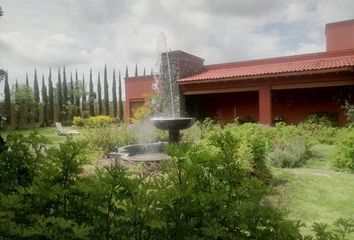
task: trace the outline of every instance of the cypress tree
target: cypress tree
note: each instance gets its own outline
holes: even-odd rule
[[[58,70],[58,74],[57,91],[58,104],[59,112],[59,118],[60,122],[62,120],[63,106],[63,98],[62,85],[61,80],[60,67]]]
[[[48,100],[47,89],[44,80],[44,76],[42,73],[42,89],[41,89],[43,105],[43,123],[44,127],[48,126]]]
[[[136,63],[135,68],[135,77],[139,76],[138,75],[138,67]]]
[[[34,99],[37,104],[39,104],[40,100],[39,85],[38,86],[37,72],[35,68],[34,75],[34,82],[33,87]],[[37,108],[34,112],[35,112],[35,122],[38,122],[39,120],[39,112]]]
[[[119,102],[119,117],[120,121],[123,121],[124,119],[124,110],[123,108],[122,93],[121,76],[120,70],[119,72],[118,86]]]
[[[11,100],[10,89],[8,81],[8,73],[6,70],[5,77],[4,94],[5,109],[5,113],[7,118],[7,123],[10,124],[11,124]]]
[[[37,72],[35,68],[34,77],[34,86],[33,84],[34,98],[37,103],[41,102],[40,101],[39,87],[38,83],[37,74]]]
[[[75,78],[75,98],[76,112],[76,116],[81,116],[80,101],[80,89],[78,77],[78,73],[76,69]]]
[[[74,89],[74,85],[73,80],[72,71],[70,74],[70,103],[73,104],[75,103],[74,93],[75,93]]]
[[[109,115],[109,93],[108,86],[107,73],[107,69],[105,64],[104,73],[104,113],[105,115]]]
[[[95,116],[94,102],[95,96],[93,88],[92,75],[92,69],[90,69],[90,73],[89,86],[89,104],[90,116]]]
[[[63,68],[63,103],[66,104],[67,104],[68,100],[68,94],[67,83],[66,74],[65,65]]]
[[[116,82],[115,69],[113,69],[113,78],[112,89],[112,93],[113,109],[113,115],[116,119],[117,115],[117,95]]]
[[[52,79],[51,69],[51,67],[49,71],[48,82],[48,92],[49,96],[48,117],[50,122],[54,122],[54,95]]]
[[[102,115],[102,106],[101,91],[100,75],[100,72],[98,72],[98,78],[97,89],[97,93],[98,109],[98,115]]]
[[[29,83],[28,74],[26,71],[26,86],[29,87]]]
[[[143,76],[147,75],[146,74],[146,70],[144,66],[143,72]]]
[[[15,92],[19,91],[18,90],[18,79],[16,77],[15,86]]]
[[[125,78],[128,78],[129,77],[128,66],[126,65]]]
[[[81,91],[82,101],[82,110],[83,112],[86,111],[86,95],[85,84],[85,80],[84,75],[83,73],[82,82],[82,87]]]

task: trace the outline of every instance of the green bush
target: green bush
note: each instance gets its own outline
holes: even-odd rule
[[[336,144],[337,149],[336,152],[336,156],[332,163],[332,166],[336,169],[341,170],[345,170],[349,171],[354,172],[354,129],[350,128],[348,128],[342,131],[341,131],[337,139]]]
[[[294,138],[290,138],[283,144],[275,146],[274,147],[273,151],[269,153],[267,157],[269,162],[273,165],[278,167],[287,168],[301,167],[305,162],[308,156],[309,152],[305,138],[299,137]]]
[[[115,146],[117,145],[121,146],[131,144],[136,142],[136,137],[135,132],[131,129],[129,125],[125,124],[119,124],[115,125],[110,125],[96,129],[92,129],[85,134],[85,139],[89,142],[89,146],[93,149],[100,150],[106,153],[110,152],[110,151],[114,150]]]
[[[86,125],[87,125],[88,120],[85,118],[77,116],[75,116],[73,117],[73,121],[72,123],[74,126],[83,127]]]

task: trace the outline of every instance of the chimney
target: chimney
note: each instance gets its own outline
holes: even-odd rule
[[[350,20],[331,23],[326,24],[326,28],[325,32],[326,38],[326,47],[327,51],[332,51],[348,49],[354,49],[354,19]]]

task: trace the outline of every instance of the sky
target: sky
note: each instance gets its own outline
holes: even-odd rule
[[[138,65],[139,75],[143,75],[143,67],[149,74],[157,59],[158,52],[166,46],[159,38],[161,31],[165,35],[168,49],[184,51],[203,58],[207,64],[274,57],[306,53],[325,51],[325,36],[324,31],[326,23],[354,19],[354,0],[348,0],[224,0],[53,0],[0,0],[4,16],[0,17],[0,68],[7,69],[11,85],[18,79],[19,83],[25,83],[25,76],[28,71],[30,83],[33,81],[33,73],[36,68],[40,78],[43,73],[47,79],[48,69],[52,68],[54,76],[58,69],[65,66],[68,75],[77,69],[81,79],[83,74],[88,79],[89,68],[93,69],[95,82],[98,71],[102,71],[106,63],[110,77],[114,68],[124,74],[127,65],[130,75],[134,74],[135,63]]]

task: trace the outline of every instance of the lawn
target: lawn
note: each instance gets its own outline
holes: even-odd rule
[[[337,172],[330,169],[330,162],[333,157],[335,150],[335,146],[325,145],[316,145],[311,148],[312,156],[303,168],[287,169],[273,169],[273,173],[277,182],[283,183],[277,186],[278,192],[278,196],[281,200],[279,203],[288,210],[290,218],[302,220],[306,225],[304,229],[304,233],[308,233],[311,229],[313,222],[318,221],[328,223],[332,223],[339,218],[353,218],[354,214],[354,174],[342,172]]]
[[[48,140],[48,144],[55,144],[60,142],[65,141],[66,137],[56,134],[56,128],[52,127],[48,127],[44,128],[29,129],[21,130],[1,130],[0,133],[5,140],[7,136],[10,132],[13,133],[17,133],[25,135],[28,135],[34,131],[38,132],[40,135],[45,136]],[[81,128],[83,129],[79,129],[80,135],[74,136],[73,137],[77,139],[82,139],[85,135],[85,133],[90,130],[89,129]]]

